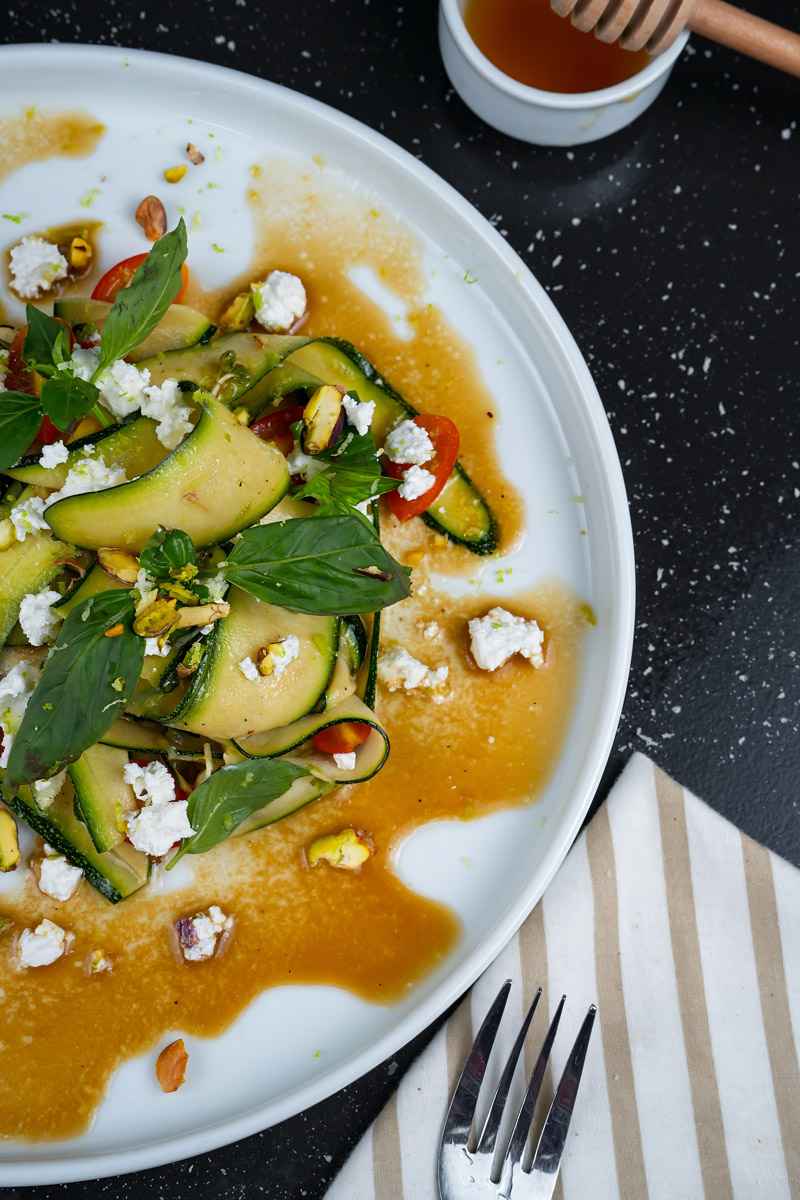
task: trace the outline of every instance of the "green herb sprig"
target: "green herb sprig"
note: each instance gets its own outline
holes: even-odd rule
[[[298,498],[317,501],[319,515],[351,514],[358,504],[397,488],[401,481],[387,478],[381,474],[374,438],[371,429],[362,435],[351,429],[340,438],[336,445],[315,456],[315,461],[323,467],[293,494]],[[356,392],[350,392],[351,397],[358,398]]]

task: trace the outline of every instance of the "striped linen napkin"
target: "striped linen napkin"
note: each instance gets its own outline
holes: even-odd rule
[[[505,977],[515,981],[486,1080],[492,1085],[537,985],[545,990],[525,1046],[530,1071],[562,991],[568,999],[537,1113],[545,1110],[588,1005],[596,1000],[599,1010],[556,1192],[564,1200],[729,1200],[782,1200],[800,1196],[800,880],[797,870],[746,836],[637,753],[567,857],[541,902],[402,1080],[398,1092],[364,1136],[328,1192],[326,1200],[430,1200],[438,1198],[436,1162],[442,1124],[451,1093],[480,1022]]]

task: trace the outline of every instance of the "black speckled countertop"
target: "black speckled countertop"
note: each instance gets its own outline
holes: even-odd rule
[[[79,0],[47,7],[13,0],[0,34],[4,43],[52,41],[116,44],[177,53],[250,72],[318,98],[376,128],[415,154],[463,193],[499,229],[547,287],[588,361],[606,407],[628,486],[638,565],[638,618],[629,693],[598,803],[634,748],[643,751],[747,832],[799,866],[800,566],[795,530],[800,492],[798,281],[800,274],[800,83],[698,39],[684,54],[660,99],[634,126],[605,141],[568,152],[532,147],[497,134],[474,117],[450,88],[439,59],[434,0],[298,0],[292,5],[244,0],[190,5],[168,0],[114,0],[102,6]],[[36,1189],[42,1200],[108,1197],[321,1197],[342,1161],[430,1036],[430,1030],[392,1060],[320,1106],[246,1141],[172,1166],[119,1179]],[[750,8],[800,31],[799,0],[756,0]]]

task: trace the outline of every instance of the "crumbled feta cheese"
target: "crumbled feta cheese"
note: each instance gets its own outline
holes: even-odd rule
[[[410,502],[422,496],[432,488],[435,482],[435,476],[421,467],[412,464],[403,475],[403,479],[398,489],[399,497]]]
[[[298,637],[292,634],[277,642],[271,644],[271,652],[273,659],[273,676],[280,676],[292,660],[298,658],[300,650],[300,643]]]
[[[258,669],[252,658],[248,656],[239,663],[239,669],[248,681],[257,681],[260,677]]]
[[[50,290],[55,282],[66,277],[68,270],[68,263],[55,244],[40,237],[28,236],[10,251],[10,272],[12,286],[18,295],[24,299],[37,299],[45,292]]]
[[[353,770],[356,765],[356,753],[354,751],[345,753],[334,753],[333,758],[336,766],[342,770]]]
[[[207,913],[201,912],[190,918],[183,918],[176,922],[176,927],[182,952],[186,961],[200,961],[211,957],[216,950],[220,936],[231,931],[233,924],[233,916],[228,916],[216,905],[211,905]]]
[[[20,936],[19,949],[19,959],[21,967],[38,967],[52,964],[64,955],[70,943],[66,931],[50,920],[45,919],[33,930],[25,928]]]
[[[8,351],[4,349],[0,348],[0,393],[6,390],[5,380],[6,380],[8,368]]]
[[[209,593],[211,601],[222,601],[228,587],[228,583],[221,571],[214,576],[203,581]]]
[[[493,671],[515,654],[520,653],[536,667],[542,666],[544,662],[542,653],[543,633],[535,620],[528,621],[497,606],[481,618],[469,620],[470,649],[477,665],[484,670]]]
[[[286,332],[307,310],[307,297],[301,279],[293,274],[273,269],[263,283],[252,283],[251,287],[255,308],[255,320],[270,332]]]
[[[45,856],[41,863],[39,881],[39,887],[42,892],[62,902],[67,901],[73,894],[83,874],[81,869],[70,864],[64,856],[59,854],[46,845],[45,850]]]
[[[104,490],[118,485],[127,481],[125,469],[121,467],[108,467],[101,458],[84,457],[74,466],[70,468],[62,488],[48,497],[44,504],[45,508],[69,496]]]
[[[46,469],[50,469],[65,463],[68,459],[69,452],[67,447],[63,441],[57,441],[43,446],[40,458],[40,466]]]
[[[97,368],[100,357],[100,350],[94,346],[85,348],[77,346],[73,349],[71,358],[74,377],[89,381]]]
[[[0,723],[3,733],[3,749],[0,758],[0,768],[6,768],[13,739],[19,729],[29,699],[40,679],[40,670],[31,664],[18,664],[11,669],[0,682]]]
[[[155,637],[148,637],[145,641],[145,656],[151,656],[166,657],[170,651],[169,643],[167,641],[162,648],[159,644],[159,638]]]
[[[123,778],[133,789],[137,799],[145,804],[164,805],[175,800],[175,786],[174,777],[162,762],[152,761],[144,765],[130,762],[124,767]]]
[[[174,449],[193,428],[193,424],[190,418],[192,410],[182,402],[178,381],[173,379],[167,379],[160,385],[155,385],[144,388],[145,398],[140,405],[142,414],[158,422],[156,435],[161,443],[168,449]]]
[[[9,514],[18,541],[24,542],[28,533],[33,533],[50,528],[42,515],[46,501],[40,497],[32,496],[14,507]]]
[[[287,457],[287,465],[291,476],[300,476],[306,483],[323,468],[324,464],[313,457],[306,455],[298,444]]]
[[[145,805],[136,815],[127,817],[127,832],[131,842],[135,848],[154,857],[161,857],[168,853],[172,846],[183,838],[192,836],[194,832],[187,815],[188,801],[175,801],[170,803]]]
[[[375,401],[366,401],[362,402],[346,394],[342,401],[348,424],[354,427],[359,435],[365,435],[369,430],[375,413]]]
[[[404,419],[388,434],[383,451],[390,460],[397,463],[422,465],[434,456],[434,448],[427,431],[410,419]]]
[[[139,369],[134,365],[118,359],[103,371],[96,382],[100,392],[100,401],[119,419],[124,418],[142,407],[146,400],[145,389],[150,382],[150,374],[147,368]]]
[[[51,590],[46,590],[39,593],[26,595],[20,604],[19,622],[23,632],[29,643],[34,646],[41,646],[54,635],[62,618],[60,613],[52,611],[52,605],[62,598],[58,592]]]
[[[433,621],[424,625],[422,629],[423,636],[427,639],[434,639],[439,636],[440,632],[441,632],[440,627],[437,622]]]
[[[33,788],[35,801],[40,809],[45,810],[52,806],[53,802],[63,786],[66,776],[66,771],[61,772],[49,779],[36,781]],[[45,853],[49,853],[48,848],[45,846]]]
[[[137,616],[146,608],[157,599],[158,591],[155,581],[150,578],[144,568],[140,568],[137,575],[137,580],[132,590],[134,594],[134,599],[138,593],[139,599],[137,603],[135,612]]]
[[[395,645],[378,658],[378,678],[390,691],[419,689],[436,697],[445,695],[449,669],[446,665],[433,670],[415,658],[404,648]]]

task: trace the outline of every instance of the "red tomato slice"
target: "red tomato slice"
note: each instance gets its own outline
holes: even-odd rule
[[[145,252],[122,261],[110,269],[97,283],[92,294],[92,299],[109,302],[113,302],[117,292],[128,287],[135,272],[148,256]],[[188,269],[185,263],[181,265],[182,286],[173,303],[180,303],[185,292],[188,282]]]
[[[314,735],[312,740],[317,749],[330,754],[349,753],[366,741],[371,732],[371,727],[367,724],[352,722],[343,722],[327,728]]]
[[[415,500],[406,500],[400,497],[398,490],[387,493],[387,502],[393,514],[399,521],[404,522],[426,511],[439,496],[451,474],[457,459],[460,440],[457,427],[451,419],[443,415],[420,414],[412,420],[428,433],[434,448],[434,457],[423,465],[423,469],[434,476],[434,483],[429,490]],[[386,472],[391,478],[402,479],[410,464],[386,462]]]
[[[269,411],[258,418],[250,427],[251,431],[263,440],[271,442],[286,456],[290,454],[294,446],[294,437],[291,431],[290,425],[303,418],[304,406],[300,405],[282,409]]]

